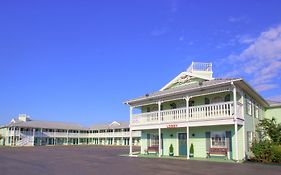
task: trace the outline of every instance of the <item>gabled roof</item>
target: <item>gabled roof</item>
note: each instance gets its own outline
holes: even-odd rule
[[[129,122],[119,122],[115,121],[111,123],[101,124],[96,124],[91,126],[90,129],[94,129],[98,130],[103,129],[116,129],[129,128]]]
[[[218,85],[227,84],[231,83],[233,81],[242,80],[238,78],[234,78],[228,79],[224,78],[222,79],[215,79],[207,81],[204,81],[200,83],[197,83],[187,84],[183,86],[180,86],[173,88],[161,91],[154,92],[131,100],[126,101],[125,104],[130,104],[139,101],[151,99],[159,97],[167,96],[167,95],[179,93],[184,92],[184,93],[190,91],[195,91],[199,89],[210,87]]]
[[[83,129],[87,129],[88,128],[84,128],[79,124],[67,123],[61,122],[57,122],[43,121],[33,120],[27,121],[13,120],[16,122],[13,122],[5,126],[11,127],[13,126],[22,127],[39,128],[57,129],[75,129],[79,130]]]
[[[177,84],[188,84],[193,82],[192,79],[197,78],[202,80],[203,81],[215,79],[211,77],[213,73],[212,70],[212,63],[208,63],[192,62],[192,64],[188,67],[186,71],[182,72],[172,80],[159,90],[161,91],[166,90],[172,87]]]
[[[271,100],[267,100],[268,104],[269,102],[269,107],[281,107],[281,102]]]

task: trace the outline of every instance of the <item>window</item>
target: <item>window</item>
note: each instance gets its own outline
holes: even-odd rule
[[[230,94],[227,94],[224,99],[225,102],[229,102],[230,100]]]
[[[252,115],[252,103],[250,99],[248,98],[246,98],[246,111],[248,115]]]
[[[216,147],[226,147],[226,132],[222,131],[220,132],[211,132],[211,147],[215,148]]]
[[[204,99],[205,105],[210,104],[210,99],[208,98],[206,98]]]
[[[253,132],[249,131],[247,131],[247,149],[249,152],[252,145],[253,139]]]
[[[215,96],[217,97],[212,98],[212,103],[218,103],[223,102],[223,98],[219,96]]]
[[[147,106],[147,112],[150,112],[151,111],[149,106],[148,108]]]
[[[178,106],[174,103],[170,104],[170,105],[172,109],[176,109],[177,107]]]
[[[258,118],[259,118],[259,106],[257,105],[255,105],[255,117]]]
[[[189,106],[191,106],[191,107],[195,105],[195,103],[192,99],[192,101],[189,101]]]
[[[154,134],[148,134],[147,138],[148,136],[147,140],[148,138],[148,146],[158,146],[159,144],[159,139],[158,135]]]

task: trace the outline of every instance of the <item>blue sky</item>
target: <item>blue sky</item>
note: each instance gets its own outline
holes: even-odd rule
[[[281,100],[281,16],[281,1],[223,1],[159,0],[145,1],[141,0],[115,1],[85,1],[81,0],[77,1],[12,1],[1,1],[0,8],[0,95],[0,123],[5,124],[20,113],[27,113],[34,119],[42,120],[75,122],[87,125],[115,120],[129,120],[129,108],[121,102],[142,95],[148,92],[157,91],[179,73],[185,70],[192,61],[212,62],[214,66],[214,77],[243,77],[265,97],[277,100]]]

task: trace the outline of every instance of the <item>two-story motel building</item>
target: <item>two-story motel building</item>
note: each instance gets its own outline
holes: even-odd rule
[[[250,146],[254,139],[258,137],[256,130],[257,124],[259,120],[265,117],[279,117],[281,112],[281,107],[280,103],[274,104],[268,102],[260,95],[247,83],[242,78],[213,78],[212,63],[197,63],[193,62],[187,70],[181,73],[159,91],[124,102],[130,106],[130,132],[141,131],[141,154],[145,154],[150,147],[154,146],[158,147],[158,156],[169,155],[169,146],[173,145],[175,156],[184,156],[188,159],[190,158],[189,151],[192,143],[194,146],[194,157],[206,158],[207,154],[211,148],[226,148],[227,152],[227,157],[237,161],[245,159],[250,153]],[[130,155],[132,155],[132,142],[130,142]]]
[[[28,116],[24,114],[20,114],[18,118],[13,120],[8,124],[4,126],[0,127],[0,132],[2,139],[0,139],[0,145],[11,146],[27,146],[50,145],[115,145],[129,145],[130,133],[129,122],[114,122],[106,124],[96,124],[89,128],[76,124],[61,122],[57,122],[43,121],[33,120]],[[132,135],[133,144],[137,146],[140,142],[140,131],[134,131]]]

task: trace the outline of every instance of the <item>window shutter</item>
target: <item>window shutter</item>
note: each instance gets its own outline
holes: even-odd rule
[[[231,131],[226,131],[226,137],[227,143],[227,147],[230,153],[231,151],[232,153],[232,142],[231,135]]]
[[[210,132],[206,132],[205,134],[206,138],[206,151],[209,152],[209,149],[211,145],[210,140],[211,133]]]

